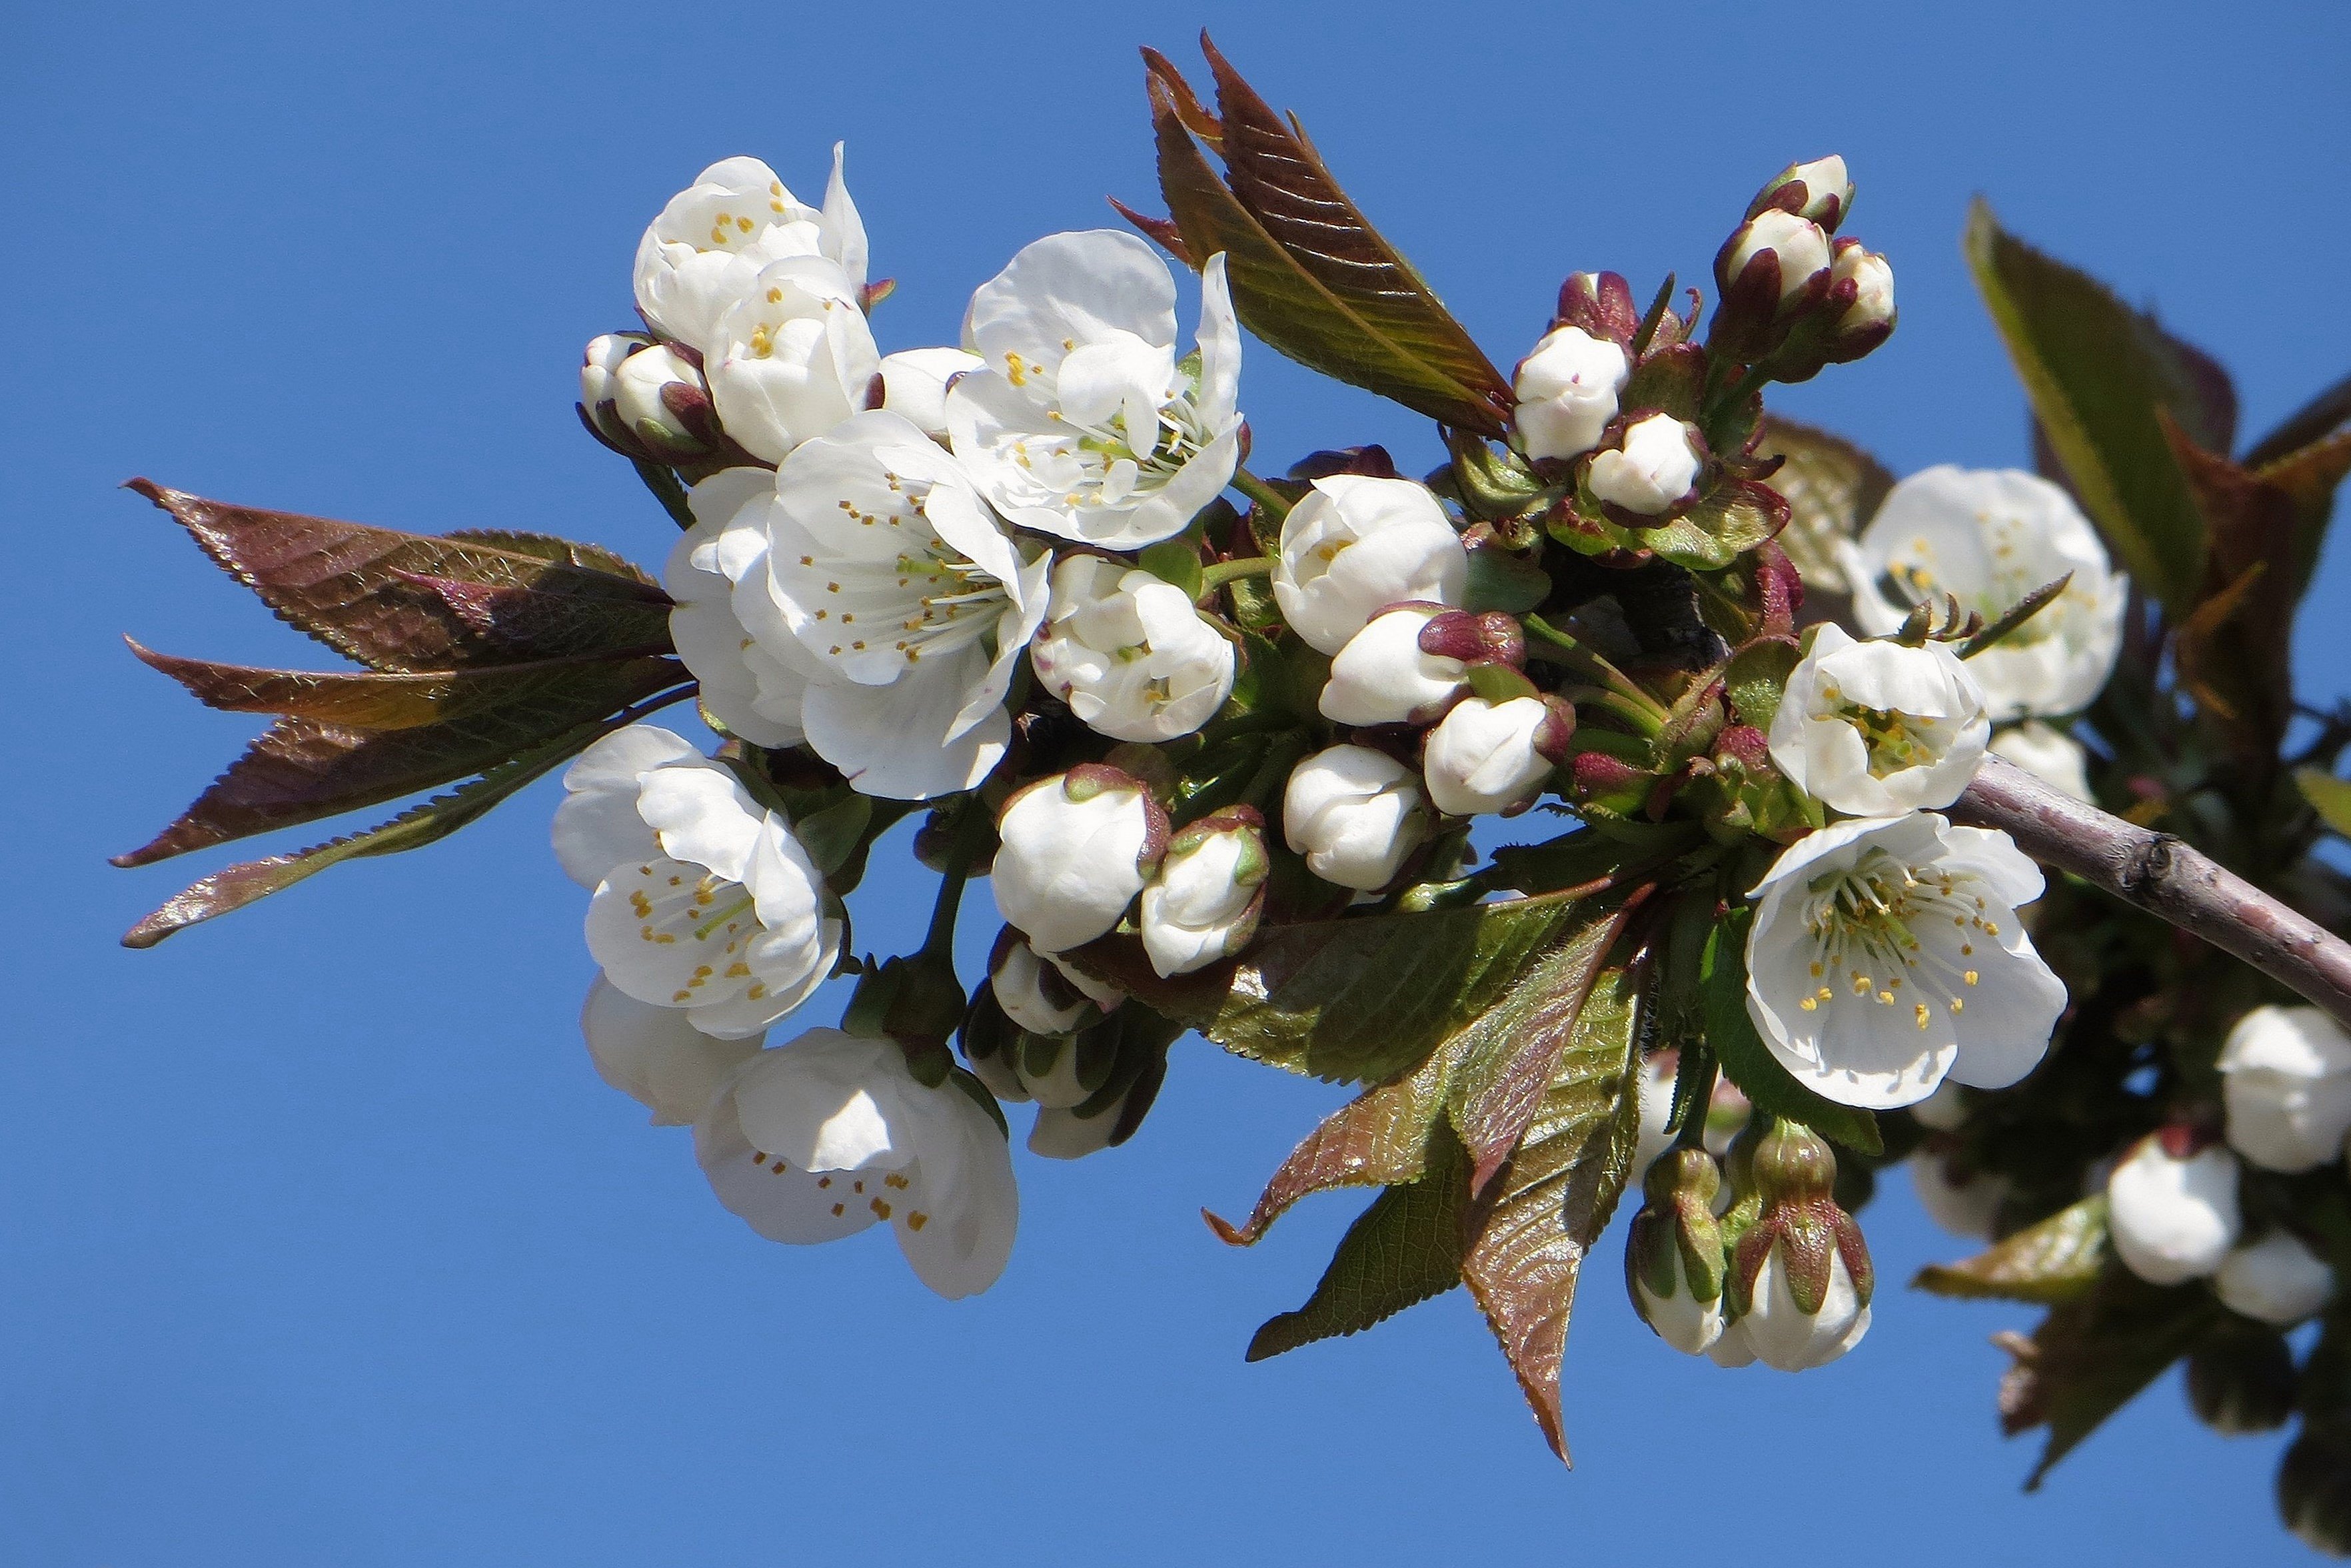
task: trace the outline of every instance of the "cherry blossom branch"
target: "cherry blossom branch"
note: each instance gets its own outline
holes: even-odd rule
[[[2351,945],[2214,862],[2179,839],[2131,824],[2053,789],[2030,773],[1994,757],[1987,757],[1974,780],[1950,810],[1954,820],[2004,831],[2034,860],[2069,873],[2242,960],[2351,1027]]]

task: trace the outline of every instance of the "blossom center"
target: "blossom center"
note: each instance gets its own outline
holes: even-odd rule
[[[1797,1004],[1806,1013],[1841,1003],[1895,1009],[1907,1005],[1916,1028],[1925,1030],[1938,1007],[1956,1016],[1963,1012],[1966,992],[1980,983],[1980,972],[1974,963],[1974,937],[1997,938],[2001,932],[1973,876],[1940,866],[1913,867],[1882,848],[1872,847],[1851,866],[1824,871],[1808,882],[1802,914],[1814,949],[1808,968],[1815,988]]]
[[[1128,412],[1141,405],[1132,398],[1092,423],[1075,417],[1060,397],[1057,371],[1010,351],[1005,357],[1007,379],[1049,404],[1044,413],[1050,429],[1020,434],[1008,444],[1012,462],[1052,504],[1076,507],[1122,506],[1165,485],[1216,437],[1198,420],[1196,384],[1190,382],[1158,405],[1152,429],[1131,430]]]

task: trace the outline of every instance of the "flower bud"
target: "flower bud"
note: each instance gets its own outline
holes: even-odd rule
[[[1333,655],[1382,609],[1403,601],[1461,602],[1467,591],[1467,549],[1431,491],[1416,482],[1343,474],[1320,478],[1284,519],[1270,586],[1284,619],[1312,648]]]
[[[1826,1144],[1801,1124],[1781,1120],[1755,1145],[1751,1171],[1761,1205],[1753,1223],[1737,1239],[1729,1294],[1755,1356],[1777,1369],[1793,1372],[1823,1365],[1840,1357],[1862,1339],[1869,1323],[1875,1274],[1859,1227],[1833,1200],[1837,1162]]]
[[[1122,992],[1043,959],[1018,931],[1008,925],[999,935],[989,960],[990,987],[1003,1013],[1023,1031],[1044,1036],[1064,1036],[1091,1026],[1123,999]]]
[[[1832,267],[1832,290],[1847,282],[1854,284],[1854,298],[1835,321],[1835,330],[1842,339],[1883,328],[1889,331],[1896,317],[1893,271],[1884,256],[1865,250],[1856,242],[1843,242],[1837,247]]]
[[[1573,708],[1561,698],[1547,695],[1517,697],[1497,704],[1472,695],[1455,706],[1427,736],[1422,767],[1428,796],[1440,810],[1455,816],[1513,812],[1531,805],[1550,779],[1574,730]]]
[[[2153,1284],[2168,1285],[2215,1273],[2224,1261],[2241,1232],[2237,1160],[2228,1148],[2213,1145],[2196,1153],[2185,1128],[2170,1128],[2141,1140],[2116,1166],[2107,1182],[2110,1237],[2117,1255],[2132,1272]]]
[[[1966,1091],[1959,1084],[1947,1079],[1934,1092],[1909,1108],[1914,1117],[1928,1131],[1956,1133],[1967,1124],[1969,1110],[1965,1098]]]
[[[1764,186],[1748,208],[1748,218],[1753,218],[1771,209],[1778,209],[1814,223],[1828,233],[1834,233],[1850,209],[1855,193],[1843,157],[1833,154],[1819,160],[1791,164]]]
[[[597,336],[587,344],[580,371],[581,406],[601,429],[610,433],[605,424],[602,405],[614,400],[614,381],[620,368],[626,359],[653,341],[647,335],[637,333],[612,333]]]
[[[1626,429],[1622,448],[1600,452],[1592,461],[1588,483],[1594,497],[1642,516],[1657,516],[1674,508],[1687,497],[1702,468],[1698,428],[1661,412],[1640,420]]]
[[[2299,1239],[2283,1230],[2274,1230],[2259,1241],[2241,1246],[2230,1252],[2214,1277],[2214,1288],[2221,1301],[2235,1312],[2282,1329],[2299,1322],[2323,1309],[2335,1293],[2335,1271]]]
[[[1285,789],[1282,827],[1290,848],[1305,857],[1310,870],[1326,882],[1367,892],[1384,886],[1395,878],[1408,855],[1427,835],[1428,821],[1420,781],[1409,768],[1383,753],[1362,747],[1341,744],[1304,759],[1290,774]]]
[[[2283,1424],[2294,1408],[2296,1376],[2292,1354],[2283,1335],[2272,1329],[2248,1324],[2231,1324],[2207,1335],[2187,1359],[2186,1382],[2189,1399],[2199,1419],[2222,1435],[2241,1435],[2273,1429]]]
[[[1670,1047],[1650,1053],[1643,1061],[1635,1082],[1638,1117],[1638,1139],[1629,1175],[1631,1182],[1642,1183],[1652,1165],[1674,1145],[1675,1135],[1668,1126],[1676,1088],[1680,1052]]]
[[[656,345],[632,355],[622,362],[612,378],[614,409],[618,423],[657,455],[703,455],[714,445],[716,431],[709,395],[699,371],[686,356],[691,352],[670,345]]]
[[[1155,879],[1143,890],[1139,924],[1145,952],[1155,972],[1164,977],[1188,973],[1240,952],[1254,934],[1264,901],[1264,886],[1270,868],[1262,834],[1262,818],[1253,808],[1244,805],[1227,808],[1174,832]]]
[[[1026,785],[1008,800],[998,823],[1001,846],[991,868],[991,883],[999,910],[1040,953],[1056,953],[1084,944],[1113,929],[1165,851],[1167,817],[1139,780],[1117,768],[1091,764]]]
[[[962,1052],[972,1072],[995,1099],[1006,1103],[1027,1103],[1030,1097],[1018,1072],[1017,1057],[1024,1035],[1019,1026],[1006,1015],[991,984],[977,988],[957,1035]]]
[[[1638,330],[1643,317],[1626,279],[1615,272],[1574,272],[1562,284],[1554,328],[1575,328],[1593,337],[1627,348]]]
[[[2351,1555],[2351,1436],[2334,1423],[2305,1422],[2302,1432],[2285,1452],[2277,1477],[2277,1502],[2285,1525],[2305,1544],[2333,1556]]]
[[[1692,1355],[1707,1353],[1724,1330],[1726,1263],[1722,1234],[1712,1207],[1720,1187],[1720,1174],[1712,1157],[1700,1149],[1686,1148],[1665,1155],[1652,1166],[1644,1181],[1646,1205],[1634,1219],[1627,1239],[1626,1261],[1628,1286],[1636,1310],[1656,1333],[1677,1350]]]
[[[2085,802],[2095,800],[2086,771],[2086,752],[2081,743],[2061,730],[2036,719],[2000,729],[1991,737],[1987,750],[2038,777],[2043,782]]]
[[[1542,338],[1518,368],[1514,380],[1518,444],[1529,458],[1562,460],[1576,457],[1598,445],[1606,425],[1618,413],[1618,395],[1630,371],[1624,348],[1577,325],[1559,327]]]
[[[1200,616],[1183,590],[1127,562],[1088,554],[1070,554],[1054,565],[1047,622],[1031,645],[1031,664],[1040,683],[1069,704],[1072,713],[1094,731],[1123,741],[1155,742],[1191,734],[1212,717],[1231,690],[1236,670],[1234,644]]]
[[[2351,1127],[2351,1038],[2328,1016],[2315,1007],[2264,1005],[2248,1011],[2231,1029],[2217,1063],[2222,1075],[2228,1143],[2258,1167],[2283,1172],[2308,1171],[2336,1157]]]
[[[1447,612],[1441,605],[1405,604],[1382,612],[1347,642],[1332,661],[1330,674],[1317,703],[1322,713],[1335,722],[1352,725],[1432,723],[1468,686],[1466,661],[1427,649],[1426,633]]]
[[[1915,1191],[1922,1208],[1938,1227],[1957,1237],[1988,1240],[1992,1235],[1997,1216],[2011,1187],[2006,1178],[1991,1173],[1960,1173],[1954,1162],[1949,1138],[1933,1138],[1907,1161]]]
[[[1732,236],[1718,267],[1718,282],[1727,296],[1758,260],[1768,256],[1776,278],[1778,306],[1783,313],[1832,266],[1829,239],[1818,224],[1789,212],[1774,208],[1756,214]]]

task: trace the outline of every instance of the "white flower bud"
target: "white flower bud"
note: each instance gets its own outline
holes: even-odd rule
[[[1202,617],[1182,590],[1124,561],[1073,553],[1055,564],[1047,621],[1029,651],[1038,679],[1094,731],[1117,739],[1145,742],[1166,740],[1192,733],[1211,718],[1232,690],[1236,666],[1234,645]]]
[[[2216,1272],[2235,1243],[2241,1227],[2238,1198],[2239,1169],[2235,1156],[2225,1147],[2216,1145],[2189,1155],[2175,1155],[2165,1146],[2168,1134],[2160,1134],[2141,1140],[2116,1167],[2107,1181],[2110,1239],[2120,1260],[2136,1274],[2153,1284],[2169,1285]]]
[[[1039,1109],[1027,1145],[1029,1152],[1041,1157],[1073,1161],[1108,1147],[1120,1121],[1122,1105],[1113,1105],[1090,1117],[1081,1117],[1072,1108],[1046,1106]]]
[[[1407,601],[1458,605],[1467,592],[1468,557],[1458,535],[1429,489],[1413,481],[1342,475],[1318,480],[1284,519],[1270,585],[1284,620],[1317,651],[1334,654],[1383,608]]]
[[[1638,1140],[1628,1179],[1628,1186],[1639,1186],[1654,1161],[1674,1145],[1674,1134],[1668,1128],[1679,1060],[1677,1051],[1667,1050],[1645,1058],[1636,1080]]]
[[[2324,1308],[2335,1293],[2335,1271],[2299,1239],[2283,1230],[2275,1230],[2258,1241],[2231,1250],[2213,1279],[2214,1290],[2223,1303],[2238,1313],[2282,1328],[2296,1324]]]
[[[947,436],[946,400],[949,383],[956,377],[980,368],[984,363],[978,356],[956,348],[937,347],[903,350],[881,357],[878,369],[884,385],[883,407],[901,415],[935,440],[945,441]]]
[[[1596,447],[1606,424],[1618,412],[1618,394],[1630,371],[1626,357],[1619,344],[1592,336],[1578,326],[1565,326],[1546,334],[1518,368],[1514,382],[1516,424],[1520,447],[1531,459],[1569,459]]]
[[[626,357],[611,373],[610,390],[619,424],[657,453],[679,449],[696,453],[705,446],[702,437],[683,422],[664,393],[667,387],[680,386],[694,403],[707,404],[708,397],[701,374],[692,364],[667,345],[654,345]]]
[[[2087,775],[2085,748],[2067,733],[2037,720],[2005,727],[1993,734],[1987,750],[2038,777],[2042,781],[2078,800],[2088,801],[2094,799]]]
[[[1520,696],[1497,704],[1472,696],[1453,706],[1428,736],[1423,758],[1424,781],[1430,798],[1441,811],[1457,816],[1505,812],[1531,804],[1550,777],[1573,727],[1559,708],[1539,697]]]
[[[1246,806],[1216,813],[1173,834],[1155,879],[1143,890],[1139,923],[1143,943],[1153,967],[1163,977],[1189,973],[1238,952],[1255,932],[1269,868],[1259,813]]]
[[[1082,984],[1060,964],[1045,960],[1018,932],[1008,927],[999,938],[990,964],[990,985],[998,1003],[1010,1021],[1030,1033],[1046,1036],[1067,1035],[1097,1020],[1123,998],[1115,989],[1087,979]]]
[[[1921,1125],[1931,1131],[1956,1132],[1965,1125],[1968,1116],[1963,1090],[1956,1082],[1946,1081],[1926,1098],[1909,1108]]]
[[[1746,1331],[1746,1320],[1740,1319],[1729,1322],[1706,1352],[1708,1358],[1719,1367],[1735,1370],[1753,1364],[1759,1358]]]
[[[597,415],[601,404],[614,398],[613,380],[623,361],[649,341],[640,334],[602,334],[591,340],[585,348],[580,372],[581,403],[592,417]]]
[[[1310,871],[1325,881],[1366,892],[1386,885],[1427,832],[1427,819],[1419,781],[1411,769],[1384,754],[1361,746],[1334,746],[1302,761],[1290,775],[1284,792],[1283,824],[1288,846],[1306,858]]]
[[[1832,268],[1832,286],[1850,278],[1856,284],[1855,298],[1835,323],[1840,333],[1885,324],[1895,318],[1894,278],[1890,265],[1883,255],[1864,250],[1859,245],[1848,242],[1836,253]]]
[[[2316,1007],[2267,1005],[2250,1010],[2231,1030],[2217,1063],[2222,1075],[2229,1144],[2258,1167],[2283,1172],[2308,1171],[2335,1157],[2351,1128],[2351,1037]]]
[[[1949,1157],[1927,1148],[1914,1155],[1907,1163],[1919,1205],[1937,1226],[1958,1238],[1990,1239],[1998,1212],[2011,1187],[2006,1178],[1991,1174],[1980,1174],[1955,1180]]]
[[[1757,253],[1769,248],[1776,255],[1779,267],[1782,302],[1802,290],[1814,275],[1831,267],[1829,239],[1816,223],[1775,208],[1761,213],[1743,225],[1732,244],[1725,275],[1726,280],[1736,280]]]
[[[1840,1358],[1863,1338],[1870,1324],[1871,1306],[1862,1301],[1843,1255],[1833,1251],[1826,1287],[1818,1312],[1806,1313],[1795,1299],[1788,1276],[1784,1242],[1775,1241],[1758,1270],[1751,1290],[1751,1307],[1740,1320],[1749,1349],[1762,1362],[1782,1371],[1795,1372],[1815,1368]]]
[[[1760,204],[1782,193],[1791,183],[1802,182],[1806,193],[1796,215],[1833,230],[1850,208],[1854,193],[1845,162],[1840,155],[1832,154],[1817,160],[1792,164],[1769,184],[1758,198]]]
[[[1667,1261],[1663,1266],[1670,1270],[1671,1288],[1662,1295],[1652,1289],[1646,1278],[1636,1275],[1634,1283],[1641,1313],[1655,1332],[1675,1349],[1691,1356],[1705,1354],[1718,1342],[1725,1327],[1725,1296],[1718,1286],[1715,1296],[1701,1301],[1693,1294],[1685,1261],[1677,1248],[1661,1249]]]
[[[1823,624],[1813,634],[1807,652],[1790,676],[1769,734],[1771,756],[1791,782],[1834,810],[1859,816],[1884,816],[1949,805],[1974,778],[1991,734],[1987,696],[1958,657],[1940,643],[1911,647],[1890,642],[1856,642],[1836,625]]]
[[[1000,913],[1040,953],[1054,953],[1082,945],[1112,930],[1145,883],[1147,868],[1158,861],[1166,839],[1166,817],[1140,782],[1113,768],[1088,765],[1037,781],[1014,794],[998,822],[1001,846],[991,868],[991,884]]]
[[[1661,412],[1639,421],[1626,429],[1622,448],[1601,452],[1592,461],[1589,482],[1593,496],[1641,516],[1654,516],[1669,510],[1687,497],[1700,472],[1701,461],[1691,439],[1697,428]]]
[[[1446,610],[1437,605],[1407,605],[1381,613],[1351,637],[1332,661],[1330,676],[1318,700],[1319,711],[1335,722],[1352,725],[1426,724],[1468,687],[1466,662],[1427,652],[1421,645],[1422,632]]]

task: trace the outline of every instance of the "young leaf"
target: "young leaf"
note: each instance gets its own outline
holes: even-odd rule
[[[667,657],[577,663],[551,681],[544,670],[526,673],[520,689],[503,701],[463,711],[425,726],[391,729],[353,727],[302,716],[279,718],[191,807],[146,845],[114,859],[116,866],[136,866],[236,839],[379,804],[497,768],[508,759],[689,679],[684,666]]]
[[[2351,780],[2337,779],[2319,768],[2305,767],[2295,770],[2294,781],[2303,796],[2316,811],[2328,829],[2341,836],[2351,837]]]
[[[1148,76],[1163,197],[1183,245],[1178,257],[1196,265],[1223,251],[1236,313],[1258,338],[1303,365],[1386,396],[1451,426],[1499,437],[1508,387],[1442,307],[1334,187],[1310,147],[1293,138],[1296,184],[1290,203],[1270,216],[1252,210],[1213,170],[1186,124],[1182,101],[1190,95],[1164,60],[1155,60]],[[1304,246],[1313,193],[1326,189],[1337,201],[1317,244],[1296,256],[1268,227],[1272,223]],[[1253,191],[1280,191],[1270,162],[1284,156],[1269,140],[1247,156],[1256,177],[1235,175]],[[1313,269],[1341,277],[1352,257],[1363,267],[1336,289]],[[1390,336],[1389,328],[1405,330],[1405,341]],[[1281,124],[1265,112],[1275,132]]]
[[[2290,638],[2297,586],[2290,570],[2299,518],[2289,493],[2195,445],[2168,416],[2158,417],[2199,508],[2210,544],[2200,591],[2190,612],[2182,617],[2174,644],[2182,680],[2218,717],[2247,777],[2266,779],[2274,767],[2277,745],[2292,717]]]
[[[1587,1001],[1555,1075],[1492,1194],[1468,1215],[1472,1236],[1462,1260],[1461,1273],[1504,1352],[1552,1450],[1566,1461],[1559,1378],[1575,1289],[1585,1255],[1606,1224],[1625,1186],[1637,1137],[1637,1096],[1631,1092],[1638,1011],[1622,971],[1613,971]]]
[[[2248,450],[2241,460],[2247,468],[2259,468],[2273,464],[2325,438],[2351,419],[2351,375],[2326,388]]]
[[[2315,570],[2341,484],[2351,468],[2351,430],[2345,429],[2259,466],[2247,463],[2256,479],[2284,492],[2294,501],[2295,526],[2289,566],[2296,597],[2305,591]]]
[[[2202,520],[2156,418],[2166,408],[2183,426],[2224,451],[2227,438],[2207,359],[2185,348],[2086,275],[2042,254],[2001,229],[1989,206],[1979,201],[1971,211],[1966,236],[1967,256],[2037,416],[2090,516],[2134,577],[2179,615],[2193,602],[2201,578],[2205,546]]]
[[[1808,591],[1850,591],[1835,552],[1839,542],[1856,538],[1894,486],[1895,476],[1865,451],[1835,434],[1774,415],[1765,418],[1758,456],[1783,458],[1781,467],[1765,481],[1789,502],[1792,520],[1777,539],[1797,567]]]
[[[2041,1426],[2048,1427],[2048,1442],[2025,1487],[2036,1490],[2053,1466],[2189,1349],[2222,1310],[2200,1283],[2164,1289],[2142,1282],[2124,1269],[2106,1270],[2091,1293],[2053,1310],[2031,1335],[2002,1334],[1994,1341],[2016,1358],[2001,1384],[2000,1406],[2003,1431],[2011,1437]]]
[[[554,660],[462,671],[437,671],[403,674],[292,671],[235,665],[158,653],[126,637],[134,656],[177,681],[204,705],[224,711],[262,713],[310,719],[328,725],[373,730],[417,728],[508,703],[556,697],[613,662],[590,659]]]
[[[173,516],[217,564],[251,588],[284,621],[361,664],[384,672],[417,672],[611,652],[666,652],[669,600],[633,569],[626,575],[549,557],[553,541],[508,535],[500,544],[417,535],[323,518],[214,503],[137,478],[129,486]]]
[[[1885,1147],[1874,1117],[1869,1112],[1831,1102],[1796,1081],[1778,1061],[1758,1033],[1746,1008],[1744,940],[1752,912],[1742,907],[1730,912],[1709,936],[1701,960],[1700,999],[1707,1036],[1723,1073],[1750,1098],[1759,1117],[1780,1116],[1802,1123],[1815,1132],[1865,1155],[1880,1155]]]
[[[2095,1286],[2108,1255],[2107,1199],[2099,1192],[2006,1239],[1986,1251],[1959,1263],[1928,1265],[1916,1277],[1914,1286],[1939,1295],[1963,1299],[2006,1299],[2055,1306],[2078,1298]]]
[[[1469,1203],[1468,1162],[1458,1141],[1440,1124],[1431,1134],[1425,1174],[1405,1184],[1388,1186],[1347,1230],[1310,1300],[1300,1309],[1276,1316],[1263,1324],[1250,1341],[1246,1358],[1253,1363],[1321,1339],[1359,1333],[1414,1304],[1451,1289],[1460,1281],[1463,1215]]]

